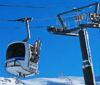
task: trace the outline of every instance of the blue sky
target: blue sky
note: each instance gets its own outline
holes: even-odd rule
[[[6,72],[5,68],[6,50],[9,43],[16,41],[20,41],[24,39],[26,34],[25,25],[24,23],[16,22],[9,22],[3,21],[1,20],[17,19],[25,17],[32,17],[33,19],[33,20],[30,25],[31,27],[31,38],[30,43],[34,43],[37,38],[41,39],[42,43],[39,67],[40,73],[38,76],[34,76],[37,77],[54,77],[61,76],[63,72],[64,76],[65,75],[82,76],[82,58],[80,46],[79,39],[78,37],[60,36],[54,35],[47,32],[47,26],[52,25],[59,25],[59,23],[57,19],[56,20],[56,15],[61,12],[69,10],[75,8],[83,6],[94,2],[98,1],[100,0],[19,0],[0,0],[0,5],[5,4],[16,5],[20,5],[24,6],[25,5],[30,6],[43,7],[45,8],[32,8],[4,7],[0,7],[0,31],[0,76],[4,76],[7,77],[12,76],[12,75]],[[100,50],[100,30],[90,29],[89,31],[88,29],[90,42],[92,57],[93,58],[94,70],[96,75],[100,75],[100,64],[99,60]],[[37,26],[43,26],[43,28],[34,28]]]

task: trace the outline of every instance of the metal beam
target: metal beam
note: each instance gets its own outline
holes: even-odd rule
[[[89,43],[88,34],[86,30],[84,29],[83,29],[79,31],[79,34],[80,44],[82,52],[83,66],[83,71],[85,83],[85,85],[96,85],[94,73],[93,68],[91,57],[91,55]]]
[[[96,6],[95,13],[98,13],[99,9],[98,6],[99,8],[99,3],[97,2],[95,3],[93,3],[79,8],[74,9],[60,13],[58,14],[59,16],[62,15],[67,14],[73,12],[77,11],[75,12],[77,12],[84,9],[92,6]]]

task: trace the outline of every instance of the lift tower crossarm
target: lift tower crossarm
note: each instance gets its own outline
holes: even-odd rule
[[[57,35],[61,35],[72,36],[78,36],[78,33],[74,33],[76,32],[76,29],[70,29],[72,30],[67,29],[63,29],[63,28],[60,29],[53,26],[49,26],[48,28],[48,32],[50,32]]]

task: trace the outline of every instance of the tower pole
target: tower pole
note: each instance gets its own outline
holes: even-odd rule
[[[90,46],[89,45],[88,32],[87,33],[86,29],[81,29],[79,32],[79,36],[81,49],[82,53],[83,65],[83,71],[85,83],[85,85],[96,85],[94,73],[93,68],[91,57]]]

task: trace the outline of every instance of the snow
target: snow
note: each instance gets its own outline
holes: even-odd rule
[[[84,85],[84,81],[82,77],[76,77],[68,76],[70,77],[65,77],[51,78],[36,78],[24,80],[16,80],[16,78],[6,78],[0,77],[0,85]],[[100,83],[98,80],[97,85],[100,85]]]

